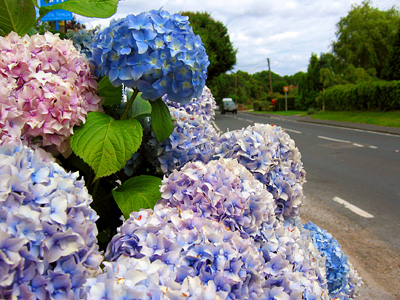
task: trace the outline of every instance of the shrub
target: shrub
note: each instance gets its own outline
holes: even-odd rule
[[[253,103],[253,107],[254,111],[266,111],[270,110],[271,101],[254,101]]]

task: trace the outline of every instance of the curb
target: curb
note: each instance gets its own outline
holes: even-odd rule
[[[279,115],[264,114],[254,113],[250,111],[245,111],[245,113],[271,118],[292,120],[299,122],[322,125],[338,127],[343,128],[348,128],[352,129],[365,131],[370,132],[374,132],[384,134],[389,134],[393,135],[400,136],[400,128],[394,127],[387,127],[370,124],[345,122],[324,120],[315,119],[311,119],[307,116],[301,117],[295,115],[291,116]]]

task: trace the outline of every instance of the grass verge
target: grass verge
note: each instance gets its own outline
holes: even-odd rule
[[[400,127],[400,111],[376,112],[360,112],[356,111],[350,112],[318,112],[311,116],[311,118],[324,120],[343,121],[355,123],[361,123],[372,124],[381,126],[396,127]]]

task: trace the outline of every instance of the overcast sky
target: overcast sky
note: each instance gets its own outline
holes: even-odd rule
[[[220,21],[226,26],[232,43],[237,52],[237,62],[233,71],[242,70],[251,74],[268,69],[267,58],[271,59],[271,71],[281,75],[292,75],[300,71],[306,71],[311,54],[315,53],[320,54],[331,50],[330,44],[335,40],[336,24],[340,19],[348,14],[352,4],[360,4],[363,0],[245,0],[149,0],[145,1],[133,0],[120,0],[117,12],[112,18],[122,18],[129,14],[136,14],[154,9],[162,8],[172,13],[177,13],[182,11],[203,12],[208,12],[213,19]],[[399,10],[399,0],[372,0],[372,6],[383,10],[387,10],[394,6]],[[86,24],[88,29],[100,24],[103,28],[108,25],[110,19],[91,19],[77,16],[78,20]]]

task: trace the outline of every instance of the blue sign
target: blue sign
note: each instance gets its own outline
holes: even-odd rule
[[[59,9],[48,12],[41,20],[42,21],[64,21],[73,20],[73,13],[65,10]],[[47,4],[44,0],[40,0],[40,6],[49,6],[64,2],[64,0],[49,0]]]

